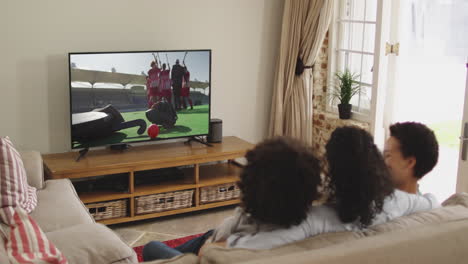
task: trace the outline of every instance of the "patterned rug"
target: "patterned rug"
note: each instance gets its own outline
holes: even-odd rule
[[[204,234],[202,233],[203,234],[198,234],[184,237],[176,239],[165,241],[162,242],[165,243],[165,244],[172,248],[174,248],[192,239],[200,236]],[[144,246],[139,246],[133,248],[136,253],[137,253],[138,259],[139,262],[143,262],[142,252]]]

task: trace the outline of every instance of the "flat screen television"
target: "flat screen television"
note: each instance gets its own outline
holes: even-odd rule
[[[156,51],[107,52],[69,53],[70,120],[71,126],[71,143],[72,149],[83,148],[166,139],[208,135],[209,131],[211,92],[211,50],[158,50]]]

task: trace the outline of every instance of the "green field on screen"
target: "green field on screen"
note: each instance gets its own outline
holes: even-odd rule
[[[194,110],[182,110],[177,112],[178,118],[174,127],[170,129],[166,129],[160,126],[160,131],[158,137],[159,139],[168,138],[180,137],[194,135],[207,134],[209,125],[209,105],[200,105],[198,106],[194,106]],[[133,128],[124,129],[113,133],[109,136],[104,138],[93,140],[84,144],[77,142],[73,142],[73,148],[79,148],[99,146],[122,143],[129,143],[139,141],[150,140],[150,139],[146,131],[140,135],[137,134],[138,127],[131,127]],[[126,122],[137,119],[142,119],[146,121],[148,128],[152,123],[147,120],[145,115],[145,111],[138,111],[134,112],[129,112],[121,113]]]

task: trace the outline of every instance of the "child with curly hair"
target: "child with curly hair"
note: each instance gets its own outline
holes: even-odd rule
[[[326,146],[326,152],[325,156],[328,167],[326,174],[327,189],[329,194],[328,202],[322,205],[313,207],[308,211],[306,219],[299,224],[286,228],[269,231],[262,231],[236,237],[235,235],[228,238],[227,242],[235,242],[235,247],[262,249],[267,249],[304,239],[308,237],[328,232],[351,231],[361,230],[365,227],[384,223],[398,217],[421,211],[429,210],[440,206],[433,195],[415,195],[396,189],[382,155],[374,143],[371,135],[365,130],[355,127],[340,127],[333,132]]]
[[[321,184],[321,169],[319,161],[313,154],[311,149],[300,142],[289,138],[279,137],[262,142],[246,154],[247,164],[242,171],[238,185],[241,191],[241,206],[236,208],[233,216],[228,218],[217,228],[209,231],[202,236],[173,249],[158,241],[153,241],[146,245],[143,250],[144,261],[169,258],[185,253],[192,253],[197,254],[208,239],[212,242],[219,242],[228,247],[236,247],[236,240],[241,237],[261,231],[266,232],[278,229],[285,229],[299,224],[307,217],[307,213],[310,209],[313,201],[319,199],[320,195],[318,189]],[[251,248],[264,246],[258,245]],[[276,243],[280,243],[279,239]]]

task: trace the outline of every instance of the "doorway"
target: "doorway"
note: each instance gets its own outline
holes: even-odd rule
[[[392,99],[387,101],[384,112],[387,129],[389,124],[397,122],[412,121],[424,123],[434,131],[439,143],[439,161],[435,168],[420,181],[420,192],[425,193],[432,193],[442,202],[456,191],[457,174],[460,143],[459,139],[463,114],[463,106],[465,99],[466,64],[468,55],[468,0],[397,0],[392,2],[390,29],[390,42],[399,43],[398,56],[389,56],[387,83],[388,94]]]

